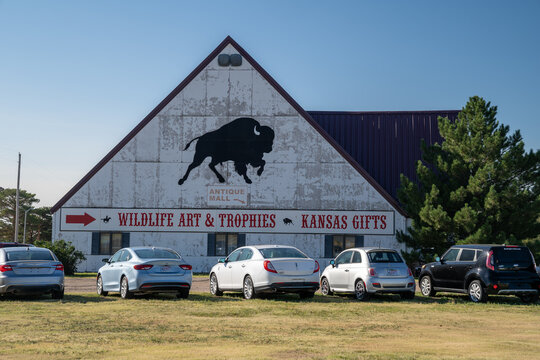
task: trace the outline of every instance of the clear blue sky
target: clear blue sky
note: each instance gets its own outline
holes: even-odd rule
[[[201,1],[0,1],[0,187],[16,187],[18,151],[23,155],[21,187],[38,195],[40,206],[52,206],[211,52],[229,34],[264,67],[305,110],[339,110],[350,111],[460,109],[471,95],[480,95],[499,107],[499,121],[522,133],[527,150],[540,148],[538,112],[540,101],[540,1]]]

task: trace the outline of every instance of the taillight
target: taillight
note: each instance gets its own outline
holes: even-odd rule
[[[64,271],[64,267],[63,264],[58,264],[56,265],[55,266],[55,270],[57,270]]]
[[[149,264],[148,264],[145,264],[141,265],[134,265],[134,267],[132,267],[136,270],[148,270],[152,268],[154,266]]]
[[[319,264],[315,259],[315,265],[313,273],[315,273],[319,271],[320,267],[319,268]]]
[[[374,268],[369,268],[369,273],[371,276],[375,276],[376,274],[376,272]]]
[[[413,276],[412,272],[410,268],[408,268],[408,276]]]
[[[273,266],[270,260],[265,260],[263,263],[264,269],[269,272],[277,273],[277,272]]]
[[[183,264],[178,266],[184,270],[192,270],[192,266],[187,264]]]
[[[0,265],[0,272],[13,271],[13,269],[11,265]]]
[[[491,249],[491,252],[490,250],[486,259],[486,267],[491,270],[493,271],[495,270],[493,262],[493,252]]]

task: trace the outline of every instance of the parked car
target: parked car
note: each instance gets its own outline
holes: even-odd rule
[[[36,247],[32,244],[20,243],[16,242],[0,242],[0,248],[9,247]]]
[[[192,284],[192,266],[187,264],[177,252],[169,248],[157,247],[131,247],[120,249],[109,259],[102,259],[106,264],[98,270],[96,282],[96,290],[99,295],[107,296],[109,292],[119,292],[122,299],[131,298],[134,293],[176,293],[178,298],[187,298]]]
[[[53,299],[62,299],[64,295],[64,266],[50,250],[44,248],[24,246],[22,247],[14,246],[0,248],[0,294],[51,294]]]
[[[488,294],[507,295],[517,295],[523,302],[533,302],[537,300],[540,287],[540,277],[536,271],[533,257],[529,249],[523,246],[499,245],[454,245],[444,255],[435,262],[424,265],[419,278],[419,284],[422,294],[426,296],[433,296],[438,292],[466,293],[473,302],[486,302]]]
[[[226,291],[242,292],[245,299],[251,299],[262,293],[298,293],[301,299],[312,298],[319,287],[319,265],[317,261],[309,257],[295,247],[278,245],[263,245],[259,246],[247,246],[236,249],[228,257],[219,259],[218,263],[210,270],[210,290],[213,295],[220,296]]]
[[[404,299],[413,299],[415,295],[415,281],[411,271],[397,251],[391,249],[371,248],[351,248],[343,251],[326,267],[321,276],[321,291],[323,295],[331,295],[335,293],[352,293],[359,300],[367,300],[370,294],[381,293],[397,293]]]

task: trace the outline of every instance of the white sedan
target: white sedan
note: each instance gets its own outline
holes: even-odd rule
[[[245,299],[255,298],[259,293],[298,293],[301,298],[312,298],[319,287],[319,266],[318,262],[310,258],[295,247],[276,245],[260,245],[258,246],[247,246],[236,249],[226,258],[221,258],[218,263],[210,270],[210,290],[213,295],[220,296],[226,291],[242,292]]]
[[[105,296],[110,292],[120,292],[121,298],[130,298],[135,293],[162,293],[169,292],[176,293],[178,298],[188,298],[192,280],[192,266],[187,264],[178,253],[171,249],[156,247],[132,247],[121,249],[109,259],[102,259],[106,264],[98,270],[96,282],[96,290],[99,295]]]

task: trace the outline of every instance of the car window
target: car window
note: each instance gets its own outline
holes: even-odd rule
[[[244,249],[243,249],[240,256],[239,256],[237,261],[241,261],[248,260],[252,258],[253,252],[251,249],[246,249],[248,248]]]
[[[459,261],[474,261],[475,255],[475,250],[469,249],[463,249],[460,255]]]
[[[237,249],[228,256],[227,261],[229,262],[233,262],[237,261],[239,256],[240,256],[241,252],[242,249]]]
[[[531,265],[533,261],[531,254],[528,248],[524,247],[515,247],[509,246],[507,247],[497,247],[493,249],[495,264],[508,265],[517,265],[526,267]]]
[[[27,260],[42,260],[53,261],[54,259],[52,255],[49,251],[34,251],[25,249],[21,251],[12,251],[6,252],[7,258],[8,261]]]
[[[121,255],[118,261],[121,262],[125,261],[129,261],[132,257],[132,256],[128,250],[124,250]]]
[[[263,249],[259,249],[260,252],[265,259],[278,258],[307,258],[307,256],[298,250],[294,248],[265,248]]]
[[[337,257],[335,261],[335,264],[343,264],[350,263],[353,253],[352,251],[347,251],[345,252],[344,252]]]
[[[110,260],[110,263],[113,263],[118,261],[123,251],[124,250],[120,250],[116,252]]]
[[[403,261],[397,252],[393,251],[369,251],[368,256],[370,263],[402,263]]]
[[[359,263],[363,262],[361,260],[361,255],[358,251],[354,251],[353,254],[352,263]]]
[[[180,259],[181,257],[174,251],[169,249],[153,248],[146,249],[139,249],[134,251],[137,256],[142,259]]]
[[[444,261],[456,261],[460,249],[456,248],[453,248],[446,252],[442,259]]]

